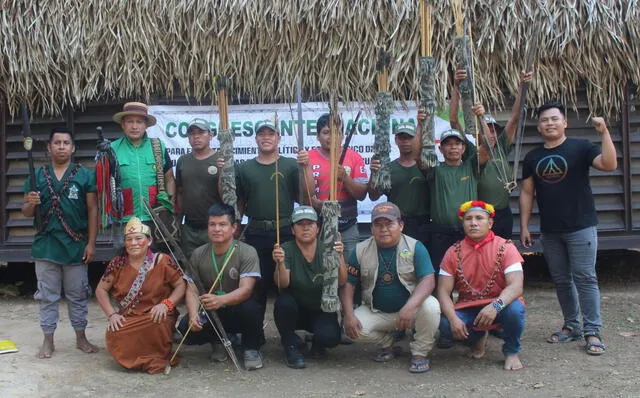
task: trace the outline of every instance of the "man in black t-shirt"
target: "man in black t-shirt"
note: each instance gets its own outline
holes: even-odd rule
[[[540,215],[541,240],[546,261],[555,284],[564,319],[562,330],[551,335],[547,341],[552,344],[580,339],[583,335],[587,342],[585,349],[589,355],[601,355],[606,351],[599,333],[601,325],[600,306],[600,296],[595,267],[597,248],[597,218],[594,200],[589,181],[589,170],[590,166],[603,171],[614,171],[617,166],[616,151],[609,132],[603,119],[599,117],[592,118],[593,125],[602,138],[602,149],[585,139],[568,138],[564,133],[567,126],[564,105],[550,101],[538,109],[538,130],[544,139],[544,145],[531,150],[524,158],[520,202],[521,242],[526,247],[530,247],[532,242],[528,227],[535,192]],[[578,319],[580,311],[583,319],[582,334]]]

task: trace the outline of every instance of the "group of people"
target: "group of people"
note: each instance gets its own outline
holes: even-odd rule
[[[373,360],[385,363],[400,354],[395,342],[404,335],[411,337],[409,372],[420,373],[430,370],[428,356],[434,345],[447,349],[456,341],[469,341],[474,359],[483,357],[489,329],[500,329],[506,370],[520,369],[521,337],[525,322],[522,257],[511,240],[513,218],[509,205],[510,192],[498,174],[507,158],[495,156],[497,145],[508,155],[519,119],[518,103],[504,129],[477,104],[473,108],[483,132],[477,148],[465,136],[458,121],[458,95],[455,89],[451,105],[451,129],[441,134],[440,149],[445,161],[428,168],[419,162],[421,126],[402,122],[392,131],[401,156],[390,164],[391,190],[380,193],[367,175],[361,155],[349,148],[338,170],[339,240],[325,243],[319,236],[323,221],[319,215],[324,202],[330,198],[330,115],[323,115],[317,122],[318,148],[298,151],[296,159],[279,156],[280,136],[274,123],[263,121],[254,133],[259,155],[235,167],[237,210],[221,199],[220,182],[224,172],[222,155],[210,147],[214,134],[205,120],[194,120],[187,129],[191,152],[180,157],[174,173],[164,144],[148,137],[145,130],[156,122],[144,103],[128,103],[113,117],[125,134],[109,144],[117,156],[123,195],[124,251],[109,262],[95,292],[108,321],[105,346],[121,366],[156,374],[177,361],[171,351],[175,328],[186,344],[211,344],[211,360],[224,361],[230,353],[220,334],[220,323],[226,333],[241,336],[245,369],[262,368],[261,346],[266,342],[263,328],[268,292],[278,289],[273,312],[288,367],[306,368],[305,355],[323,357],[346,336],[354,342],[372,342],[381,346]],[[617,167],[615,148],[603,119],[594,116],[593,123],[603,142],[600,147],[584,139],[566,137],[567,119],[563,105],[552,101],[538,108],[538,130],[545,143],[525,155],[520,196],[521,243],[527,248],[533,243],[528,228],[535,194],[539,211],[543,250],[554,281],[564,320],[561,329],[546,340],[552,344],[585,338],[587,354],[603,355],[599,293],[595,269],[597,217],[589,182],[589,167],[610,172]],[[50,358],[55,350],[53,338],[58,319],[58,304],[64,289],[79,348],[88,353],[98,351],[85,335],[88,296],[87,264],[94,260],[98,214],[95,174],[71,160],[75,147],[70,129],[54,127],[47,143],[52,162],[36,171],[35,189],[25,181],[23,214],[29,217],[40,211],[43,221],[36,235],[32,251],[36,264],[41,327],[45,336],[38,357]],[[157,206],[159,193],[167,196],[181,224],[181,247],[189,261],[181,265],[171,256],[154,250],[153,220],[143,202]],[[341,257],[338,275],[341,312],[324,312],[321,307],[324,267],[323,255],[328,244]],[[373,207],[371,217],[371,237],[360,242],[357,204],[368,195],[374,200],[385,194],[388,200]],[[310,350],[295,331],[303,329],[312,334]],[[176,307],[184,300],[188,312],[179,320]],[[371,174],[380,171],[380,161],[371,160]],[[249,220],[242,233],[238,213]],[[465,78],[465,71],[457,71],[456,84]],[[521,73],[522,82],[531,80],[531,73]],[[299,207],[299,192],[307,192]]]

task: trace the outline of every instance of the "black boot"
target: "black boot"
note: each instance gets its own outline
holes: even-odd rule
[[[306,367],[305,363],[304,358],[298,349],[295,345],[294,345],[284,347],[285,353],[285,361],[288,367],[295,369],[301,369]]]

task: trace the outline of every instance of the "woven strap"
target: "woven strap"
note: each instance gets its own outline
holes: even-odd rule
[[[162,154],[162,146],[159,138],[150,138],[153,153],[156,167],[156,175],[157,181],[158,193],[165,192],[165,186],[163,169]]]
[[[480,291],[474,290],[464,275],[463,269],[461,247],[460,241],[455,243],[454,245],[457,258],[456,279],[461,282],[460,290],[464,290],[464,292],[470,295],[472,300],[476,300],[488,298],[488,296],[496,282],[499,273],[502,269],[502,260],[508,244],[510,244],[512,240],[507,240],[498,248],[495,264],[486,286]]]

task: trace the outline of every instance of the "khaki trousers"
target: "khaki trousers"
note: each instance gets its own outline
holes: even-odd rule
[[[355,315],[362,325],[362,329],[356,341],[363,342],[374,343],[382,347],[389,347],[393,345],[394,339],[392,333],[395,329],[395,323],[398,313],[388,313],[377,311],[372,311],[370,307],[363,305],[355,309]],[[418,308],[414,325],[415,331],[414,340],[410,343],[411,355],[427,356],[433,347],[440,320],[440,307],[438,301],[432,296],[428,296],[425,300]]]

